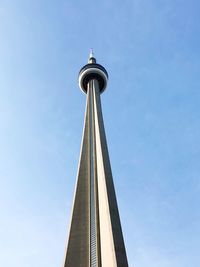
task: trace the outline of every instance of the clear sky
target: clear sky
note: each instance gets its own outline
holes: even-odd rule
[[[200,126],[200,3],[196,0],[123,0],[82,1],[64,0],[0,0],[0,7],[0,249],[0,267],[61,267],[63,260],[80,149],[85,105],[85,96],[78,88],[77,76],[80,68],[86,63],[90,48],[93,47],[97,59],[109,72],[109,82],[107,90],[102,96],[103,112],[113,173],[124,235],[130,267],[200,267],[200,261]]]

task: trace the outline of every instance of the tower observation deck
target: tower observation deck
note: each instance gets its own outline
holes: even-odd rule
[[[79,71],[79,85],[82,91],[86,94],[87,98],[83,133],[80,156],[75,194],[73,203],[71,220],[68,241],[64,263],[64,267],[128,267],[127,259],[123,237],[116,198],[111,169],[107,145],[105,132],[102,113],[100,95],[106,88],[108,79],[108,74],[104,67],[97,63],[93,53],[91,53],[87,64]]]

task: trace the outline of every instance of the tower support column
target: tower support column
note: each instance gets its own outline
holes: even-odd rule
[[[89,63],[82,68],[79,75],[79,83],[81,88],[87,95],[87,101],[80,159],[78,170],[77,180],[69,235],[65,258],[64,267],[128,267],[128,265],[121,226],[117,203],[111,169],[102,114],[100,94],[105,90],[107,83],[108,76],[106,70],[100,65],[96,63],[96,59],[93,57],[89,59]]]

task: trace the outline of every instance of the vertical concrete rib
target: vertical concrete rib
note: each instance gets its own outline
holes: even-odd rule
[[[90,266],[90,111],[91,107],[90,100],[88,94],[87,99],[84,128],[83,135],[81,151],[76,187],[72,213],[70,230],[68,239],[68,243],[66,253],[64,267],[86,267]]]
[[[96,185],[97,185],[96,181],[97,177],[96,160],[96,153],[95,128],[94,105],[93,92],[94,88],[93,86],[93,82],[92,79],[89,83],[88,88],[88,92],[90,100],[91,107],[90,110],[90,266],[93,267],[98,267],[99,260],[98,249],[98,239],[97,230],[98,226],[97,205],[97,198],[96,196],[97,192]]]
[[[94,92],[95,114],[96,141],[97,149],[97,161],[99,196],[99,205],[100,227],[101,249],[102,266],[105,267],[109,266],[112,267],[128,267],[127,257],[126,254],[123,237],[120,220],[114,186],[111,169],[107,145],[105,132],[101,107],[100,94],[98,88],[98,83],[99,82],[95,81],[95,88]]]

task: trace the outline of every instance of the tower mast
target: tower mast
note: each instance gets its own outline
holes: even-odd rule
[[[80,156],[75,194],[72,212],[71,222],[69,235],[65,258],[64,267],[128,267],[127,259],[123,237],[116,198],[110,163],[102,114],[100,95],[106,88],[108,79],[108,74],[104,67],[97,63],[92,50],[87,63],[79,72],[79,85],[81,89],[87,96],[84,127]]]

